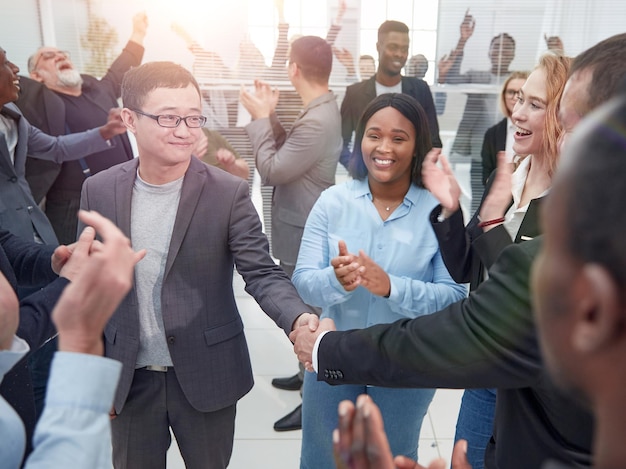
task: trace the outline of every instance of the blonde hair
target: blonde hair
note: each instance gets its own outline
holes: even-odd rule
[[[511,113],[508,109],[506,103],[506,90],[510,82],[515,79],[521,79],[526,80],[529,75],[529,71],[513,71],[507,78],[503,84],[500,93],[499,99],[499,103],[500,109],[504,116],[511,118]]]
[[[535,69],[544,69],[546,76],[547,102],[543,138],[543,152],[548,164],[548,169],[551,177],[554,173],[559,159],[559,149],[558,142],[563,131],[558,118],[561,97],[568,77],[571,58],[565,56],[561,53],[557,51],[548,51],[542,55]]]

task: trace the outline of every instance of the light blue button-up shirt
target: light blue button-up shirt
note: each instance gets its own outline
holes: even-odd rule
[[[376,324],[393,322],[402,318],[411,318],[435,312],[467,295],[466,286],[455,283],[450,276],[441,257],[437,240],[428,220],[429,213],[439,202],[426,190],[412,184],[401,205],[383,222],[374,205],[368,183],[366,180],[350,180],[343,184],[331,187],[322,193],[309,215],[302,239],[296,268],[293,277],[293,282],[305,302],[322,308],[322,318],[328,317],[334,320],[338,330],[361,328]],[[390,276],[391,290],[389,298],[374,295],[361,285],[351,292],[346,292],[335,276],[330,260],[338,255],[338,241],[345,240],[349,252],[355,254],[362,250]]]
[[[99,356],[65,352],[56,352],[52,363],[45,408],[35,430],[34,448],[25,465],[25,469],[46,468],[71,468],[112,469],[110,420],[109,415],[121,370],[121,362]],[[5,400],[0,397],[0,467],[10,469],[18,468],[24,453],[25,443],[25,433],[22,421]],[[8,370],[28,352],[29,348],[25,341],[16,337],[10,350],[0,351],[0,382]]]

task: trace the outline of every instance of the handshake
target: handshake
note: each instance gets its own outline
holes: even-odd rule
[[[309,314],[306,322],[300,320],[288,337],[294,345],[294,350],[300,362],[305,366],[306,370],[311,372],[315,371],[313,367],[313,348],[320,335],[325,332],[337,330],[333,319],[324,319],[320,320],[316,315]]]

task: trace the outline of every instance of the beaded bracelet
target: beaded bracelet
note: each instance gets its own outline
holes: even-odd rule
[[[481,221],[477,226],[481,228],[492,225],[502,223],[506,220],[505,219],[504,217],[483,221]]]

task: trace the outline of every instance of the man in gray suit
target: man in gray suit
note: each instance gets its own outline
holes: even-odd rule
[[[237,401],[251,389],[254,382],[241,318],[236,307],[232,284],[234,264],[243,277],[247,291],[286,333],[316,317],[300,299],[286,274],[271,258],[259,218],[249,196],[247,181],[208,165],[191,156],[206,120],[201,114],[201,96],[197,82],[187,70],[171,62],[151,62],[128,71],[122,83],[123,121],[136,138],[139,157],[96,174],[84,182],[80,205],[86,209],[95,210],[114,221],[131,240],[133,249],[147,249],[146,257],[135,268],[135,285],[105,328],[105,354],[124,363],[114,405],[112,428],[114,464],[116,468],[164,468],[172,428],[187,468],[226,468],[232,452]]]
[[[327,40],[314,36],[304,36],[294,41],[291,45],[288,69],[289,79],[305,105],[288,134],[275,114],[278,92],[265,83],[256,81],[254,94],[242,89],[240,96],[241,102],[249,112],[253,120],[246,128],[255,156],[256,166],[264,184],[274,187],[272,202],[272,252],[290,278],[294,271],[305,223],[311,209],[322,191],[334,184],[336,169],[342,147],[340,114],[334,93],[329,90],[328,82],[332,66],[332,49]],[[301,405],[274,424],[274,429],[278,431],[295,430],[301,428]],[[282,389],[290,389],[289,384],[293,381],[295,390],[301,386],[304,370],[301,366],[298,376],[287,378],[278,378],[271,383]]]

